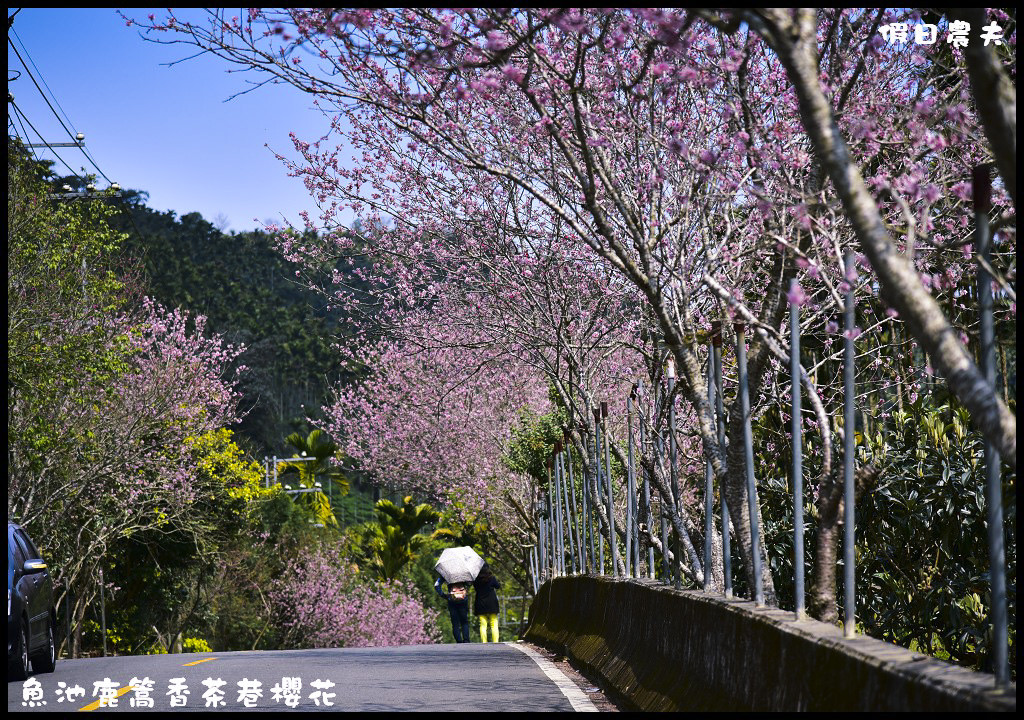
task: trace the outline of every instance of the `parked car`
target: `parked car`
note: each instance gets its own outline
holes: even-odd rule
[[[56,617],[52,579],[39,551],[19,524],[8,522],[8,643],[9,679],[25,680],[29,675],[29,662],[36,673],[54,672],[56,661]]]

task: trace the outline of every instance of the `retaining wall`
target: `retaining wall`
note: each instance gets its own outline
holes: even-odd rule
[[[975,673],[869,637],[844,638],[839,628],[813,620],[794,621],[793,612],[755,607],[752,601],[723,599],[694,591],[678,591],[649,580],[615,580],[607,577],[573,576],[545,582],[531,606],[526,639],[564,654],[601,679],[606,689],[632,708],[644,710],[795,711],[1015,711],[1015,685],[1002,693],[993,689],[992,675]]]

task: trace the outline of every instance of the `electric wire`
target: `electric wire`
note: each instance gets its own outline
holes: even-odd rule
[[[69,171],[80,181],[84,181],[82,177],[67,163],[43,137],[27,117],[20,109],[14,101],[10,101],[10,104],[13,108],[15,112],[33,131],[40,140]],[[24,137],[29,138],[27,132]]]
[[[10,38],[8,38],[10,44],[25,70],[49,108],[63,128],[95,169],[109,184],[114,185],[113,181],[105,174],[77,138],[77,131],[68,130],[68,124],[74,130],[74,124],[66,113],[35,63],[20,36],[12,29],[11,31],[21,46],[33,67],[55,103],[60,110],[59,114],[54,108]],[[23,126],[27,123],[33,130],[40,140],[80,182],[85,182],[41,135],[11,98],[9,102],[13,106],[15,118],[22,124],[22,136],[29,140],[28,133]],[[122,195],[117,195],[122,210],[127,216],[138,240],[142,241],[143,235],[136,222],[133,211]],[[32,151],[33,159],[40,161],[36,148],[26,148]],[[9,126],[13,127],[17,136],[17,128],[9,116]],[[17,12],[9,18],[9,28],[13,20]]]
[[[36,80],[31,71],[19,52],[12,39],[8,36],[8,41],[10,46],[13,50],[30,78],[43,99],[65,131],[72,140],[77,141],[75,134],[66,126],[60,116],[57,112]]]
[[[18,138],[24,138],[28,139],[28,134],[23,121],[19,112],[15,108],[15,112],[9,114],[9,129],[13,129],[13,135]],[[22,144],[31,155],[34,161],[40,162],[40,158],[36,148],[25,146],[27,145],[24,141]],[[16,119],[22,125],[20,134],[15,123]]]
[[[74,124],[59,102],[32,58],[25,44],[12,28],[11,31],[24,51],[40,80],[61,112],[57,112],[40,86],[32,72],[9,36],[8,41],[32,82],[62,127],[94,168],[109,184],[114,185],[113,181],[102,171],[96,162],[77,138],[77,130],[69,130],[68,125],[74,129]],[[42,142],[79,181],[85,182],[41,135],[14,102],[10,99],[10,103],[14,108],[16,117],[22,122],[22,133],[25,138],[29,137],[24,127],[25,122],[30,126]],[[144,236],[137,224],[132,209],[121,194],[118,198],[123,211],[128,217],[137,238],[141,241]],[[36,153],[36,148],[27,148],[33,151],[32,155],[39,162],[39,157]],[[9,28],[13,21],[14,15],[9,16]]]
[[[77,138],[76,134],[69,129],[44,92],[11,38],[8,38],[10,46],[14,51],[29,77],[40,94],[44,101],[69,137],[81,151],[89,162],[96,170],[108,183],[113,184],[109,177],[100,169],[98,165]],[[45,81],[40,73],[40,77],[45,85]],[[55,150],[47,144],[51,151]],[[68,124],[73,124],[68,118]],[[57,102],[55,96],[53,102]],[[25,53],[28,54],[27,48]]]
[[[50,97],[61,112],[61,114],[73,131],[77,132],[77,130],[46,81],[41,71],[29,52],[25,44],[15,30],[11,29],[12,33],[34,69],[40,81],[46,89]]]

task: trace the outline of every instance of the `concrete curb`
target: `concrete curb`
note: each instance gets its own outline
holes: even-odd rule
[[[973,672],[869,637],[844,638],[839,628],[813,620],[795,621],[791,612],[754,606],[752,601],[716,597],[693,591],[677,591],[650,580],[617,580],[605,577],[577,576],[553,579],[542,586],[530,610],[526,639],[565,654],[602,679],[623,703],[640,710],[817,711],[1015,711],[1015,685],[1005,692],[994,691],[992,676]]]

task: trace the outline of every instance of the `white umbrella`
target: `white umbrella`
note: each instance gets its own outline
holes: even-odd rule
[[[464,546],[445,549],[441,554],[435,566],[435,570],[448,584],[467,582],[473,582],[486,562],[472,548]]]

